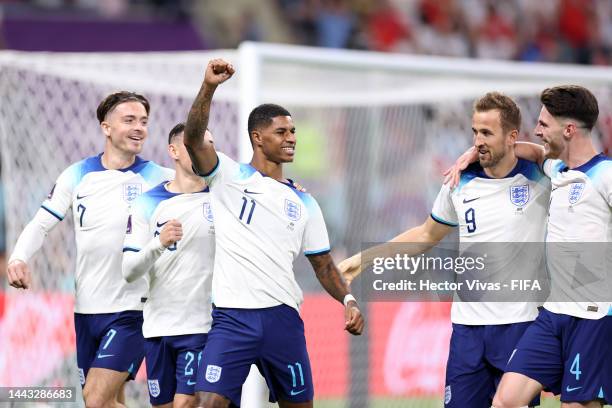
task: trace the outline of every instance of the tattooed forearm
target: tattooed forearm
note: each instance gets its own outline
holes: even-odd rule
[[[192,105],[188,115],[184,133],[184,144],[196,149],[204,144],[204,133],[208,125],[210,111],[212,100],[216,87],[203,83],[197,96]]]
[[[350,293],[348,286],[333,261],[332,256],[329,253],[321,255],[317,255],[307,256],[316,274],[317,278],[321,284],[330,295],[340,302],[343,302],[345,295]]]

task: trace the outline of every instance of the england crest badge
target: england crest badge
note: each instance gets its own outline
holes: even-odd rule
[[[150,395],[155,398],[159,396],[160,394],[160,388],[159,383],[157,379],[152,379],[154,380],[148,380],[148,386]]]
[[[207,367],[205,375],[205,379],[210,383],[215,383],[219,381],[221,377],[222,367],[214,365],[207,365]]]
[[[568,199],[570,204],[574,204],[579,201],[583,193],[585,187],[585,183],[572,183],[570,186],[570,190],[568,195]]]
[[[124,201],[125,201],[129,204],[137,198],[142,192],[142,185],[139,183],[127,183],[123,185],[123,195]]]
[[[451,386],[449,385],[445,387],[445,393],[444,404],[449,404],[452,398],[452,393]]]
[[[203,210],[204,216],[209,222],[213,222],[213,215],[211,207],[210,202],[206,202],[204,203],[203,204]]]
[[[518,207],[523,207],[528,203],[529,199],[529,185],[525,185],[515,186],[511,186],[510,191],[510,199],[513,204]]]
[[[285,203],[284,207],[285,213],[290,220],[293,221],[298,221],[301,217],[301,205],[297,203],[287,199],[285,199]]]

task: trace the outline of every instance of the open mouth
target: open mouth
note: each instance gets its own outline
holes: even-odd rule
[[[284,152],[289,154],[292,155],[295,153],[295,147],[291,147],[287,146],[288,147],[283,147],[281,148]]]

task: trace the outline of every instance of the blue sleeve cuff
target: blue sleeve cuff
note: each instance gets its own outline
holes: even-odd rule
[[[304,255],[306,256],[310,256],[323,255],[328,253],[332,250],[329,248],[325,248],[323,249],[311,251],[304,251]]]
[[[62,216],[61,216],[52,210],[43,205],[40,207],[45,210],[60,221],[62,221],[64,217]]]
[[[430,215],[433,220],[441,224],[453,227],[457,227],[458,225],[457,223],[453,223],[442,219],[436,216],[432,213]]]

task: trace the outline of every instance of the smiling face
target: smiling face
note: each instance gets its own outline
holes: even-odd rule
[[[116,150],[130,154],[140,154],[145,140],[148,134],[148,115],[143,104],[136,101],[128,101],[117,105],[107,114],[105,119],[101,124],[102,129],[107,139]]]
[[[567,141],[564,137],[565,126],[563,122],[552,116],[545,106],[543,106],[540,113],[536,127],[534,132],[537,137],[541,138],[544,145],[546,156],[555,159],[561,158],[565,150]]]
[[[498,109],[492,110],[474,112],[472,120],[473,142],[479,154],[479,163],[484,168],[496,166],[510,151],[516,140],[516,130],[504,131],[501,122],[500,113]]]
[[[252,139],[254,146],[259,147],[267,160],[277,164],[293,162],[295,151],[296,142],[295,129],[291,116],[276,116],[272,118],[271,122],[268,126],[262,127],[252,132]]]

